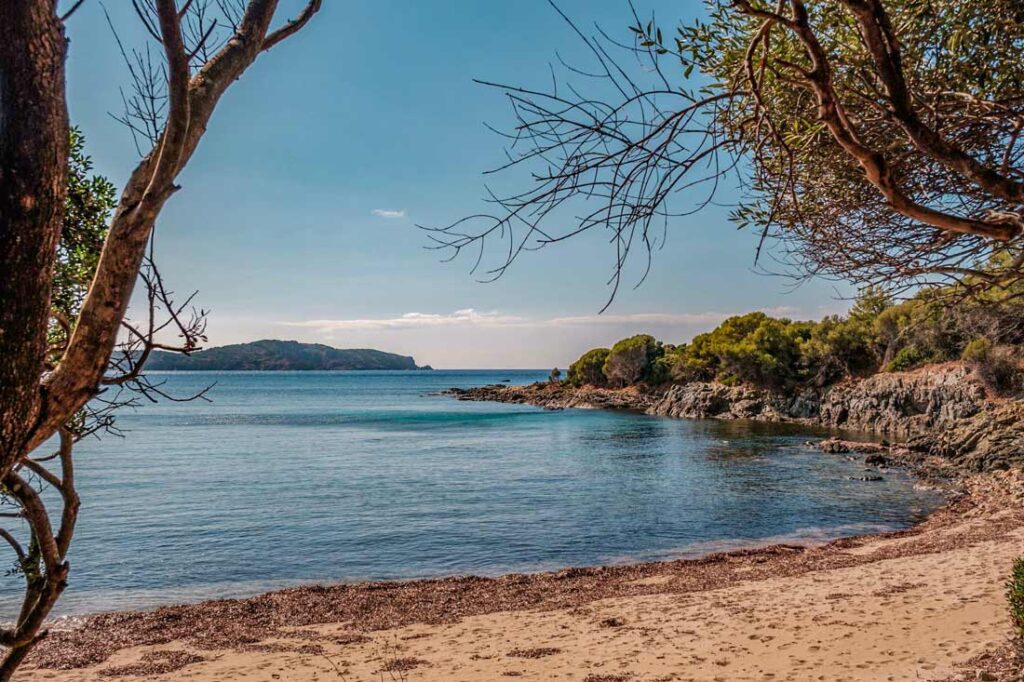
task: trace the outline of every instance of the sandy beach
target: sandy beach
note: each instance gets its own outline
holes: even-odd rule
[[[499,679],[604,681],[627,680],[882,680],[1015,679],[1003,587],[1013,558],[1024,552],[1024,474],[1001,472],[967,479],[961,496],[911,531],[837,541],[812,548],[784,546],[719,554],[695,560],[567,570],[556,573],[298,588],[256,597],[90,617],[73,629],[54,632],[34,653],[19,679],[64,682],[115,678],[165,680],[436,680],[471,681]]]

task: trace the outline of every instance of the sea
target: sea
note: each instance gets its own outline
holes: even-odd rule
[[[470,574],[487,575],[700,556],[714,551],[782,542],[817,543],[838,537],[910,527],[944,502],[940,493],[920,487],[905,472],[885,471],[881,481],[865,481],[864,465],[846,456],[823,454],[805,443],[829,432],[803,426],[663,418],[631,412],[577,409],[554,411],[521,405],[459,401],[439,393],[448,388],[545,380],[546,370],[438,370],[362,372],[170,372],[156,376],[171,395],[186,396],[208,388],[207,401],[147,403],[118,417],[122,435],[87,439],[76,446],[77,478],[82,504],[72,550],[68,586],[55,613],[70,615],[248,595],[293,585]],[[0,620],[13,617],[19,605],[22,576],[10,569],[0,573]]]

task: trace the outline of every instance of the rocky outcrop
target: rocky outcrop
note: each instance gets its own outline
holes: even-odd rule
[[[647,411],[657,415],[692,418],[752,419],[771,421],[800,421],[849,430],[904,436],[947,427],[981,411],[987,403],[985,390],[966,367],[958,364],[949,364],[903,373],[883,373],[861,380],[837,385],[820,392],[808,389],[787,393],[768,391],[747,386],[728,386],[717,383],[693,383],[673,386]]]
[[[496,385],[470,389],[451,389],[448,393],[461,400],[480,400],[532,404],[550,409],[577,408],[631,409],[655,415],[684,418],[749,419],[753,420],[798,422],[882,435],[904,443],[895,447],[872,445],[853,449],[848,441],[828,440],[823,447],[831,452],[853,451],[878,457],[875,466],[890,461],[906,463],[936,457],[971,471],[987,471],[1024,463],[1024,400],[989,400],[984,387],[968,368],[954,362],[903,373],[884,373],[838,385],[819,392],[809,389],[785,393],[742,386],[695,382],[654,390],[629,389],[573,388],[563,384],[541,383],[525,386]]]
[[[641,411],[647,410],[662,393],[654,391],[644,391],[634,387],[619,390],[590,387],[576,388],[554,383],[536,383],[531,385],[519,386],[498,384],[465,389],[452,388],[442,392],[459,400],[470,401],[489,401],[533,405],[549,409],[579,408],[584,409],[624,409]]]
[[[947,428],[977,414],[991,405],[984,388],[967,367],[955,362],[902,373],[882,373],[863,379],[835,385],[824,390],[805,389],[786,392],[764,390],[746,385],[733,386],[712,382],[694,382],[657,389],[576,387],[555,383],[538,383],[526,386],[495,385],[466,389],[453,388],[446,392],[458,399],[532,404],[551,409],[576,408],[633,409],[655,415],[683,418],[749,419],[768,421],[796,421],[855,431],[906,436]]]
[[[746,386],[729,386],[718,383],[695,383],[671,386],[646,412],[650,414],[682,418],[749,419],[769,421],[815,420],[820,400],[814,392],[809,391],[786,395]]]
[[[833,386],[821,396],[817,419],[823,426],[905,436],[949,427],[980,412],[987,404],[986,392],[967,367],[957,364],[926,367],[912,372],[898,373],[881,373],[859,381]]]
[[[966,469],[974,471],[985,471],[1006,469],[1024,463],[1024,401],[1015,400],[993,405],[971,417],[951,424],[944,428],[921,433],[907,441],[906,446],[909,451],[949,460]]]

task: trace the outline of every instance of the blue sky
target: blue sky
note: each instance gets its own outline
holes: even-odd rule
[[[302,33],[262,56],[224,98],[196,156],[178,181],[184,188],[171,199],[157,226],[157,255],[163,274],[179,292],[198,288],[200,305],[210,309],[210,346],[262,338],[291,338],[343,347],[374,347],[408,354],[439,367],[562,367],[586,349],[641,331],[677,343],[713,326],[727,314],[762,308],[801,318],[846,309],[832,283],[814,281],[793,291],[790,281],[753,272],[755,235],[735,230],[720,207],[670,223],[666,246],[655,254],[653,271],[640,289],[625,288],[602,316],[614,252],[597,234],[526,255],[499,281],[481,285],[470,272],[470,259],[444,264],[415,224],[441,225],[483,208],[484,171],[503,162],[503,142],[483,125],[508,126],[510,112],[500,92],[471,82],[475,78],[529,86],[548,85],[556,51],[575,63],[586,63],[580,42],[544,0],[378,0],[372,3],[325,0],[323,9]],[[110,114],[120,112],[120,90],[129,80],[98,0],[89,0],[70,21],[69,96],[72,119],[84,132],[98,171],[120,184],[138,159],[129,134]],[[631,17],[626,0],[565,0],[559,5],[583,26],[599,25],[628,41]],[[670,26],[701,11],[701,3],[639,1],[636,8]],[[143,36],[126,0],[105,0],[125,44],[141,44]],[[282,1],[281,19],[300,3]],[[508,177],[511,186],[525,187],[525,176]]]

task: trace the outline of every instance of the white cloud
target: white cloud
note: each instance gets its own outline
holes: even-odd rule
[[[642,313],[618,315],[597,315],[554,318],[545,323],[554,326],[591,326],[646,325],[717,324],[731,315],[726,313],[710,312],[684,313],[679,314],[663,313]]]
[[[373,209],[371,214],[386,219],[400,219],[406,216],[405,210],[381,209]]]
[[[497,311],[483,312],[468,308],[448,314],[435,314],[412,312],[393,318],[363,319],[323,319],[281,323],[287,326],[314,329],[322,332],[415,329],[464,326],[490,327],[524,323],[523,318],[501,315]]]
[[[612,327],[642,331],[649,327],[673,327],[712,328],[734,314],[712,311],[693,313],[644,313],[577,316],[537,319],[501,314],[497,311],[482,312],[470,307],[447,314],[411,312],[392,318],[350,319],[317,319],[279,323],[289,327],[311,329],[325,334],[342,331],[365,331],[439,328],[444,327],[480,327],[484,328],[507,327],[530,328]],[[785,307],[764,310],[768,315],[796,317],[797,310]]]

